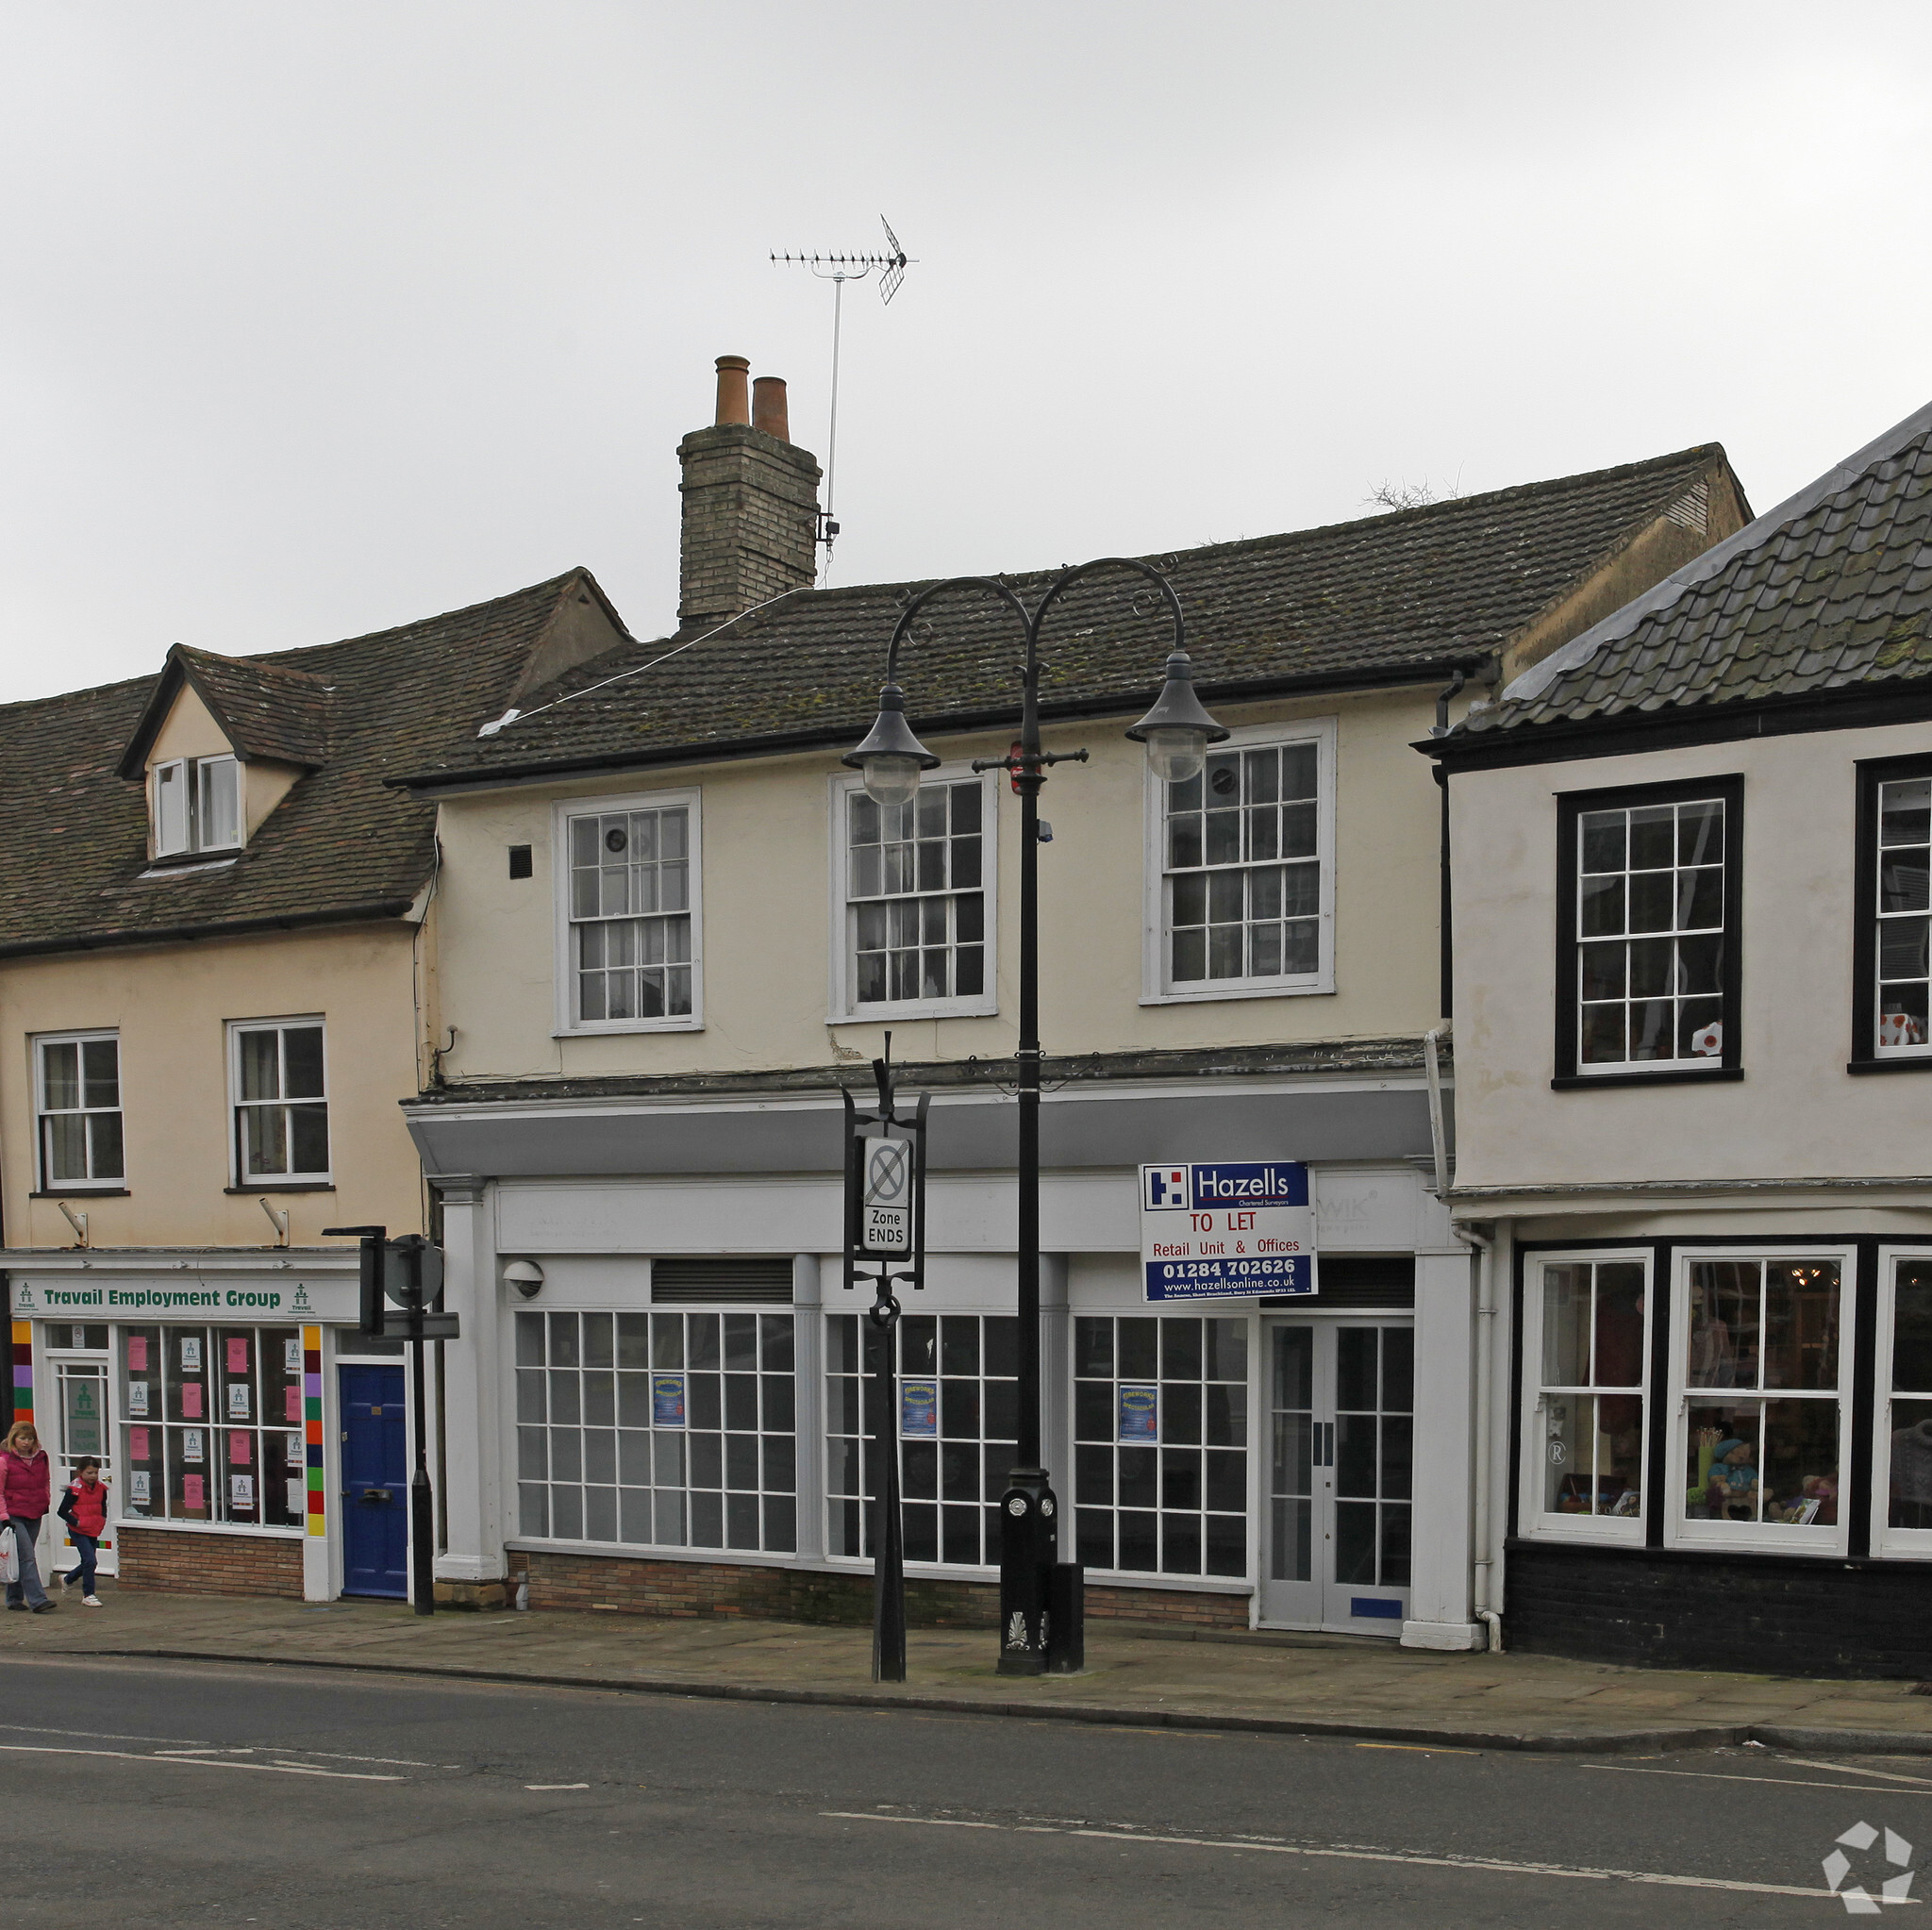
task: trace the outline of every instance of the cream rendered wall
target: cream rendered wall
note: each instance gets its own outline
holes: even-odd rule
[[[1457,774],[1450,779],[1455,880],[1457,1112],[1459,1188],[1706,1178],[1919,1175],[1932,1171],[1924,1130],[1927,1087],[1912,1074],[1850,1077],[1856,760],[1924,751],[1932,740],[1924,725],[1788,735],[1746,742]],[[1741,1082],[1553,1090],[1557,793],[1743,773]]]
[[[54,1031],[119,1028],[127,1198],[60,1195],[90,1217],[90,1243],[98,1246],[267,1246],[275,1240],[257,1195],[290,1214],[290,1243],[317,1245],[323,1225],[379,1221],[397,1230],[422,1230],[420,1166],[397,1105],[418,1089],[411,925],[393,925],[208,941],[166,948],[121,948],[8,962],[0,970],[0,1155],[4,1158],[5,1238],[8,1246],[72,1246],[75,1236],[52,1199],[34,1198],[33,1035]],[[230,1195],[226,1021],[308,1014],[325,1017],[335,1191],[276,1193],[268,1183]]]
[[[438,957],[443,1015],[458,1032],[442,1069],[454,1080],[756,1070],[872,1058],[886,1027],[877,1022],[829,1024],[831,782],[841,774],[836,754],[821,753],[457,796],[441,804]],[[1438,1019],[1437,879],[1439,799],[1429,765],[1408,746],[1434,722],[1433,693],[1413,691],[1225,709],[1224,724],[1332,716],[1337,722],[1336,991],[1161,1006],[1141,1005],[1146,764],[1123,718],[1046,729],[1048,750],[1089,749],[1092,762],[1057,767],[1041,803],[1055,840],[1041,849],[1041,1011],[1047,1051],[1080,1053],[1419,1034]],[[702,790],[704,854],[704,1030],[557,1038],[552,806],[558,799],[692,789]],[[989,1018],[892,1021],[894,1057],[928,1060],[1010,1054],[1016,1040],[1020,806],[1002,781],[999,799],[999,1014]],[[947,764],[1005,754],[1012,733],[930,740]],[[504,848],[529,844],[536,876],[511,880]]]

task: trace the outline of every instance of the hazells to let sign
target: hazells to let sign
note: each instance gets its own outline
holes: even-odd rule
[[[1310,1294],[1316,1291],[1314,1220],[1306,1164],[1291,1161],[1242,1161],[1142,1166],[1141,1210],[1144,1297],[1149,1301]]]
[[[866,1254],[887,1256],[909,1256],[913,1249],[912,1234],[914,1148],[910,1140],[870,1135],[861,1137],[861,1190],[859,1212],[859,1248]]]

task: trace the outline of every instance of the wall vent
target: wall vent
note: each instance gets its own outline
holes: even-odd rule
[[[771,1256],[661,1257],[653,1260],[651,1272],[651,1298],[654,1305],[675,1306],[791,1305],[793,1292],[792,1261],[790,1256]]]
[[[1412,1308],[1415,1303],[1415,1264],[1413,1256],[1320,1256],[1318,1272],[1319,1291],[1313,1296],[1271,1296],[1260,1299],[1262,1308],[1304,1308],[1311,1311]]]
[[[1699,481],[1688,491],[1667,507],[1664,512],[1665,519],[1700,535],[1707,534],[1708,523],[1709,491],[1707,482]]]

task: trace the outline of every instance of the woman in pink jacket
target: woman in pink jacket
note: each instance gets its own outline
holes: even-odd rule
[[[34,1545],[51,1500],[50,1464],[31,1423],[19,1423],[9,1431],[0,1451],[0,1526],[11,1527],[19,1556],[19,1580],[7,1585],[7,1608],[50,1613],[55,1605],[47,1599],[37,1567]]]

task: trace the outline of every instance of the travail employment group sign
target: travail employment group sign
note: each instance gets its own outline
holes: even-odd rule
[[[1297,1161],[1203,1163],[1141,1167],[1141,1227],[1145,1297],[1149,1302],[1259,1295],[1311,1294],[1315,1292],[1315,1234],[1307,1167]]]

